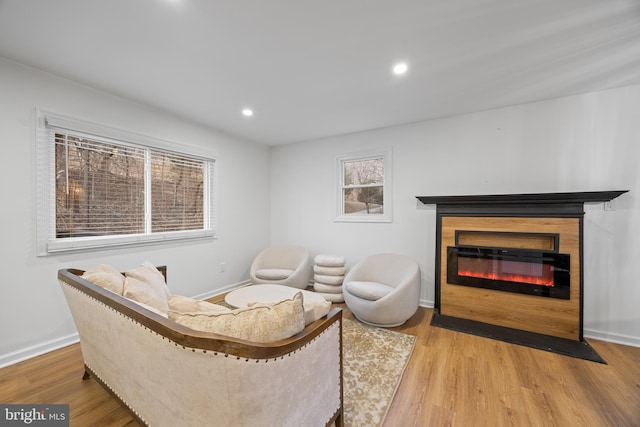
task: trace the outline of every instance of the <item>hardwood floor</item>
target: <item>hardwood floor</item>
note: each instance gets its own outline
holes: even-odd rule
[[[385,421],[385,427],[408,426],[560,426],[565,427],[582,426],[605,427],[640,426],[640,349],[589,339],[590,344],[609,364],[604,365],[434,327],[429,324],[432,310],[423,308],[404,325],[392,329],[417,336],[416,347]],[[92,379],[83,382],[83,366],[79,345],[76,344],[0,370],[0,403],[70,403],[71,426],[134,426],[138,425],[120,405]],[[354,318],[343,304],[346,318]]]

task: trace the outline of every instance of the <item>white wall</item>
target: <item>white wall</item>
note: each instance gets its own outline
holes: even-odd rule
[[[435,208],[419,205],[414,196],[614,190],[631,190],[616,200],[617,210],[604,212],[602,204],[585,205],[585,298],[584,305],[585,335],[640,346],[640,287],[638,283],[636,262],[640,259],[640,175],[638,171],[640,155],[640,85],[611,90],[347,135],[274,148],[271,155],[271,244],[293,243],[309,247],[313,253],[334,253],[346,256],[349,266],[375,252],[398,252],[414,257],[421,264],[423,284],[421,304],[433,305],[434,294]],[[393,148],[393,224],[337,223],[333,221],[336,211],[336,156],[367,149],[389,147]]]
[[[334,253],[346,256],[350,266],[370,254],[384,251],[404,253],[419,260],[423,277],[422,304],[432,304],[435,238],[435,209],[418,204],[416,195],[442,195],[628,189],[632,191],[616,200],[617,210],[604,212],[601,205],[586,206],[585,227],[585,335],[640,345],[640,291],[635,274],[635,263],[640,257],[640,206],[638,162],[640,155],[640,86],[636,86],[313,141],[268,149],[84,86],[0,59],[0,141],[5,153],[0,159],[2,243],[0,247],[2,278],[0,296],[0,366],[73,341],[76,330],[56,279],[57,269],[69,267],[86,268],[105,262],[126,270],[145,260],[168,265],[169,284],[173,292],[193,296],[224,289],[248,278],[248,267],[256,252],[270,244],[299,244],[315,253]],[[208,148],[218,153],[218,240],[186,242],[40,257],[36,257],[35,164],[35,107],[171,141]],[[390,224],[333,223],[336,210],[336,156],[373,147],[393,147],[394,222]],[[226,262],[226,272],[219,273],[219,263]]]
[[[158,265],[168,265],[168,284],[174,293],[194,296],[225,288],[248,278],[249,265],[255,254],[269,243],[269,147],[234,138],[175,117],[69,81],[0,59],[0,143],[4,152],[0,160],[2,242],[0,246],[2,273],[0,296],[0,366],[63,344],[74,338],[75,328],[56,278],[57,270],[61,268],[88,268],[99,263],[108,263],[125,270],[148,260]],[[207,148],[217,154],[218,178],[218,239],[144,246],[41,257],[36,257],[35,164],[34,140],[36,107],[46,110],[170,141]],[[220,262],[226,262],[226,272],[219,273]]]

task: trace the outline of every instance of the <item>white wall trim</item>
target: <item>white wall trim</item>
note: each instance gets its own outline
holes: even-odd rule
[[[79,337],[77,332],[72,334],[52,340],[36,345],[28,347],[0,356],[0,368],[2,368],[24,361],[49,352],[74,344],[79,342]]]
[[[434,308],[434,301],[424,299],[420,299],[419,304],[420,307],[429,308]]]
[[[607,342],[624,345],[636,347],[640,348],[640,338],[631,336],[625,335],[602,331],[593,330],[589,330],[585,329],[583,332],[584,338],[591,338]]]

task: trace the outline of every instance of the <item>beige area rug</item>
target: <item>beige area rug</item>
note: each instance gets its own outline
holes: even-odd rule
[[[371,327],[349,319],[343,319],[343,364],[344,386],[344,409],[345,427],[374,427],[382,425],[415,345],[416,337],[382,328]]]

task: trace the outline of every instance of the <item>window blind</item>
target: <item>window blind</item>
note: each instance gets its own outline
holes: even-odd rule
[[[151,151],[151,232],[186,230],[204,229],[203,195],[205,178],[205,165],[203,161],[158,151]]]
[[[54,135],[55,144],[56,196],[56,238],[96,236],[144,233],[145,229],[145,154],[143,149],[114,143],[108,143],[85,137],[70,135],[68,131],[57,130]]]
[[[74,123],[71,119],[63,121],[64,127],[53,126],[54,121],[44,119],[44,129],[39,130],[38,161],[39,254],[67,250],[198,237],[213,237],[215,220],[214,189],[215,177],[214,160],[118,140],[71,129]],[[46,239],[40,237],[41,229],[46,229]],[[96,124],[90,129],[96,131]]]

